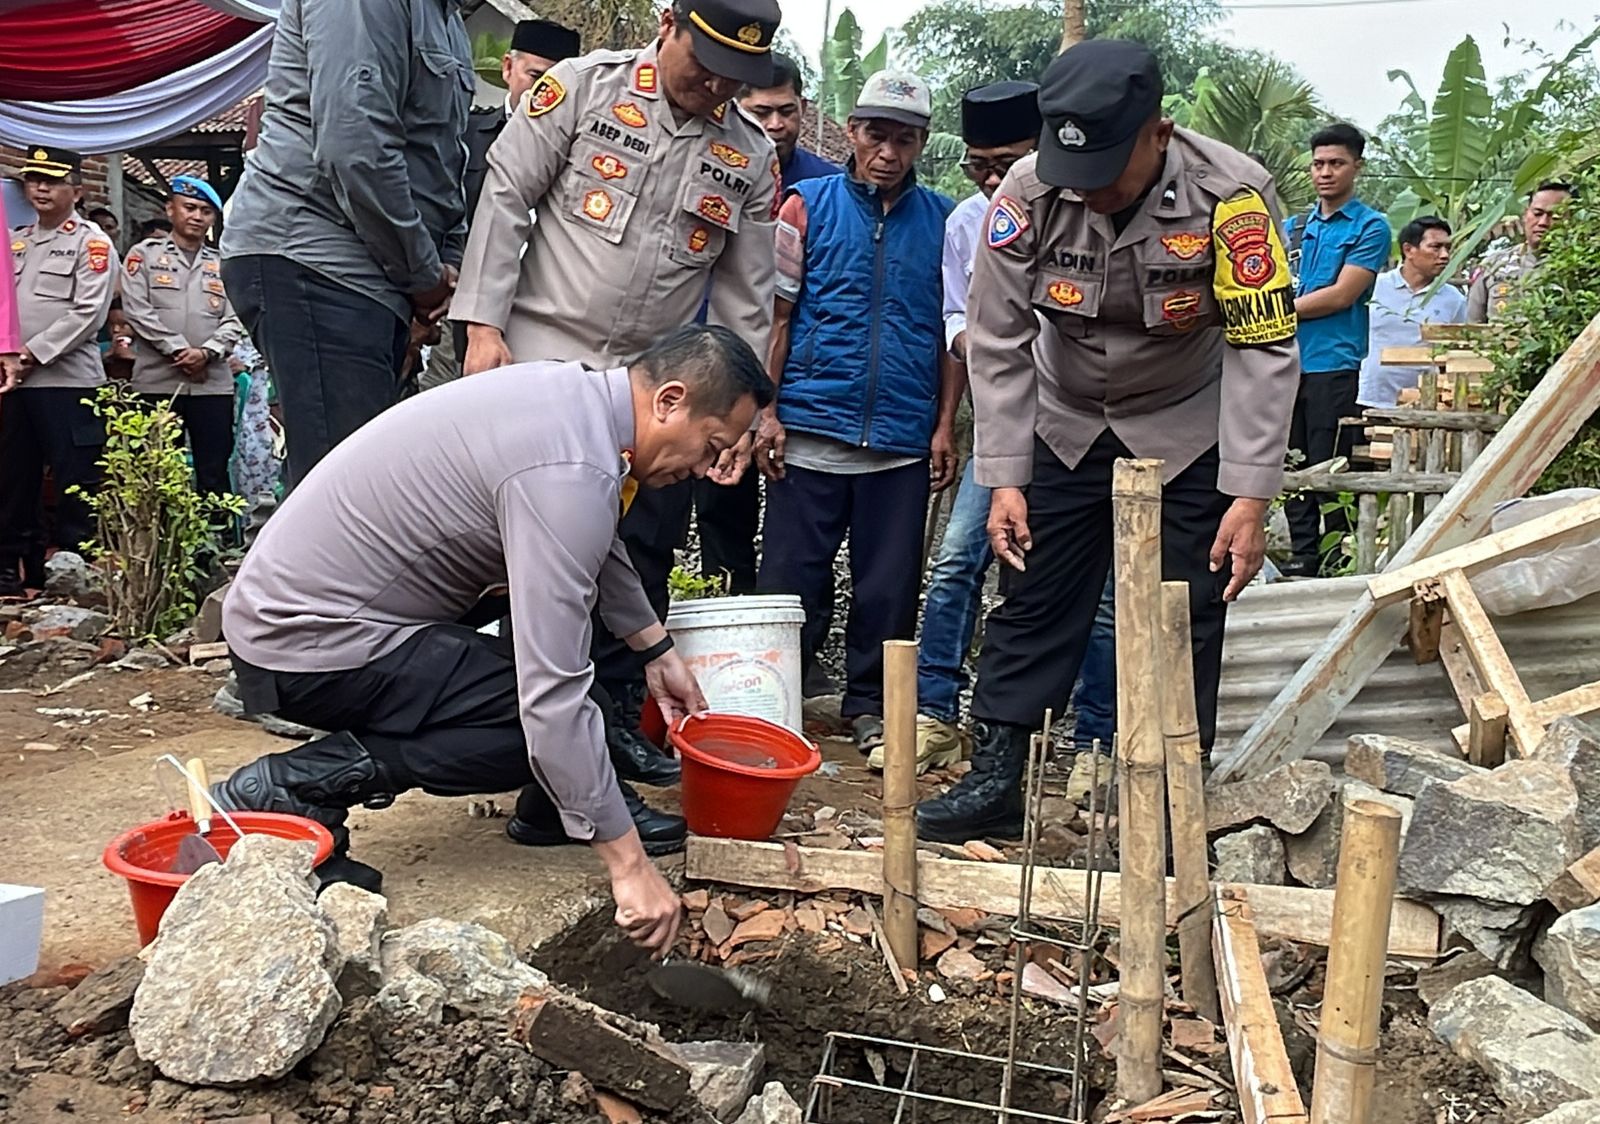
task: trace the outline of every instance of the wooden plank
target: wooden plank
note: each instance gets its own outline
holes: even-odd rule
[[[1470,763],[1486,768],[1495,768],[1505,761],[1508,712],[1505,702],[1497,693],[1489,692],[1472,699],[1470,711],[1467,756]]]
[[[1246,1124],[1306,1124],[1308,1116],[1286,1053],[1261,958],[1257,929],[1252,912],[1252,895],[1239,894],[1223,902],[1215,920],[1215,954],[1225,1026],[1242,1121]]]
[[[1284,475],[1284,491],[1309,490],[1315,492],[1347,492],[1359,495],[1396,494],[1445,494],[1460,480],[1460,473],[1361,472],[1327,473],[1289,472]]]
[[[1383,365],[1404,366],[1441,366],[1445,357],[1445,350],[1438,347],[1423,345],[1411,345],[1409,346],[1390,346],[1380,349],[1380,361]]]
[[[1506,415],[1475,411],[1431,409],[1401,409],[1367,408],[1362,413],[1367,422],[1375,423],[1374,430],[1390,427],[1487,433],[1497,432],[1506,422]]]
[[[1589,906],[1600,900],[1600,847],[1596,847],[1570,866],[1551,884],[1545,896],[1563,913]]]
[[[1429,599],[1419,596],[1413,598],[1410,604],[1410,622],[1406,639],[1416,664],[1421,665],[1439,659],[1445,604],[1442,598]]]
[[[1531,701],[1496,632],[1464,573],[1459,570],[1450,570],[1438,579],[1449,605],[1452,619],[1459,630],[1464,647],[1485,690],[1499,696],[1507,712],[1507,727],[1522,756],[1528,756],[1543,737],[1544,727],[1533,713]]]
[[[1561,716],[1583,717],[1600,711],[1600,682],[1594,682],[1533,702],[1532,709],[1536,720],[1542,725],[1547,726]],[[1468,723],[1464,723],[1451,730],[1458,744],[1464,747],[1468,744],[1470,728]],[[1450,626],[1445,628],[1448,635]]]
[[[1388,505],[1388,544],[1386,563],[1395,557],[1407,540],[1412,529],[1410,500],[1403,490],[1398,489],[1391,495]],[[1414,433],[1408,430],[1398,430],[1394,435],[1389,463],[1389,473],[1394,474],[1409,473],[1415,462],[1413,457]]]
[[[1600,495],[1453,548],[1375,575],[1368,581],[1368,590],[1376,606],[1380,608],[1406,600],[1417,583],[1453,571],[1461,571],[1469,577],[1494,565],[1527,556],[1593,533],[1600,522]]]
[[[1472,700],[1486,692],[1486,688],[1479,678],[1467,653],[1458,628],[1452,622],[1444,625],[1441,631],[1439,655],[1463,713],[1469,713]],[[1463,732],[1462,746],[1466,745]]]
[[[696,880],[808,893],[843,890],[882,895],[881,857],[873,852],[797,847],[798,870],[790,871],[788,854],[782,844],[690,836],[686,849],[686,877]],[[920,904],[937,908],[971,908],[1003,916],[1016,916],[1022,868],[1018,865],[952,859],[922,852],[917,865]],[[1257,927],[1261,934],[1326,946],[1331,936],[1333,892],[1295,887],[1212,884],[1222,890],[1245,889],[1252,895]],[[1389,953],[1396,958],[1428,960],[1438,956],[1441,919],[1427,905],[1397,898],[1391,919]],[[1075,921],[1083,919],[1088,875],[1082,870],[1040,867],[1033,891],[1032,914],[1048,921]],[[1121,925],[1121,884],[1117,873],[1102,873],[1100,919],[1112,928]],[[1179,908],[1172,878],[1167,880],[1167,927],[1176,930]]]
[[[1356,574],[1372,573],[1377,570],[1378,547],[1378,497],[1374,494],[1367,493],[1358,495],[1354,561]]]
[[[1396,570],[1471,540],[1486,528],[1495,503],[1524,494],[1600,405],[1600,317],[1596,316],[1543,378],[1487,448],[1425,522],[1391,556],[1389,567]],[[1368,592],[1358,598],[1347,614],[1218,765],[1213,777],[1217,784],[1256,775],[1305,754],[1393,651],[1407,624],[1407,611],[1399,604],[1379,608]]]

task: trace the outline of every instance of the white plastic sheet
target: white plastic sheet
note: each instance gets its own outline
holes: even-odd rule
[[[1551,549],[1494,566],[1473,577],[1471,584],[1486,612],[1497,617],[1568,604],[1600,591],[1600,524],[1587,532]],[[1487,533],[1499,532],[1600,495],[1600,490],[1579,488],[1509,501],[1499,506],[1494,513]]]

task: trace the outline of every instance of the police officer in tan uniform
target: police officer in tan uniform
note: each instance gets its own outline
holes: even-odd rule
[[[1538,251],[1543,239],[1555,221],[1561,206],[1571,198],[1571,184],[1547,181],[1532,192],[1522,217],[1524,240],[1522,245],[1506,247],[1487,254],[1469,285],[1467,315],[1468,323],[1489,323],[1500,319],[1524,278],[1535,270],[1539,262]]]
[[[1161,458],[1165,463],[1162,526],[1163,575],[1189,584],[1202,741],[1213,736],[1225,607],[1263,563],[1266,506],[1279,491],[1298,373],[1293,296],[1270,177],[1258,164],[1223,144],[1182,130],[1160,114],[1163,83],[1154,57],[1141,44],[1093,39],[1072,47],[1047,67],[1038,99],[1044,122],[1039,152],[1016,163],[991,200],[976,258],[968,307],[969,366],[974,407],[978,483],[994,489],[988,523],[993,549],[1009,566],[1003,604],[987,621],[972,709],[976,723],[973,768],[948,794],[918,807],[919,834],[946,841],[1021,832],[1020,786],[1028,738],[1048,707],[1062,713],[1082,659],[1112,555],[1111,475],[1118,457]]]
[[[710,285],[708,323],[727,327],[764,355],[773,314],[777,158],[766,133],[731,100],[742,86],[763,87],[772,83],[771,43],[781,16],[776,0],[675,0],[661,15],[659,39],[640,51],[601,51],[557,63],[535,83],[490,149],[481,199],[474,215],[450,317],[468,323],[464,375],[523,361],[573,360],[604,368],[633,358],[663,332],[694,320]],[[633,653],[596,628],[596,679],[615,705],[607,708],[608,741],[622,777],[660,785],[676,781],[676,765],[639,738],[634,702],[642,699],[642,669]],[[654,607],[665,616],[668,578],[688,514],[693,482],[640,494],[619,530]],[[712,477],[730,483],[738,477],[719,470]]]
[[[167,212],[173,230],[137,244],[128,254],[122,281],[123,311],[135,336],[132,387],[143,395],[168,401],[184,423],[193,453],[197,489],[203,494],[229,492],[228,463],[232,448],[233,416],[233,381],[227,359],[245,332],[227,297],[220,274],[220,253],[204,241],[221,208],[221,199],[207,181],[182,174],[172,180]]]
[[[92,492],[99,475],[96,465],[104,440],[104,428],[91,407],[82,403],[105,379],[97,338],[112,303],[119,262],[110,238],[74,210],[82,195],[80,154],[41,144],[29,148],[21,171],[27,197],[37,214],[37,222],[9,232],[23,346],[19,366],[20,384],[0,387],[8,391],[0,401],[0,595],[19,592],[22,581],[42,588],[44,546],[39,499],[44,466],[50,466],[58,499],[54,543],[74,551],[95,532],[91,512],[82,498],[69,490],[76,485]]]

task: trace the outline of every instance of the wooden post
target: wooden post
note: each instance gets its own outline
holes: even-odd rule
[[[1355,537],[1355,573],[1372,573],[1377,570],[1378,508],[1378,497],[1374,494],[1362,494],[1357,497],[1357,508],[1358,514]]]
[[[1162,735],[1160,663],[1161,461],[1118,459],[1112,475],[1117,648],[1118,764],[1120,771],[1120,864],[1124,904],[1121,932],[1121,1015],[1116,1088],[1117,1096],[1139,1105],[1162,1092],[1161,1058],[1165,976],[1165,758]]]
[[[1329,953],[1310,1119],[1312,1124],[1370,1124],[1390,913],[1396,885],[1402,816],[1392,806],[1360,799],[1346,806],[1337,876],[1334,910],[1334,936]]]
[[[884,777],[882,806],[884,826],[883,874],[884,930],[895,958],[901,966],[915,968],[918,962],[916,832],[914,813],[916,804],[916,697],[917,645],[914,641],[892,640],[884,641]]]
[[[1387,550],[1386,559],[1393,559],[1405,543],[1409,535],[1411,511],[1410,497],[1402,485],[1397,482],[1388,502]],[[1390,476],[1404,476],[1410,474],[1412,466],[1412,430],[1397,427],[1391,439]]]
[[[1173,894],[1178,920],[1183,998],[1205,1018],[1220,1026],[1221,1018],[1211,943],[1212,890],[1209,880],[1201,748],[1195,704],[1188,585],[1184,582],[1165,582],[1161,585],[1163,701],[1163,728],[1175,882]]]
[[[1222,891],[1214,922],[1217,971],[1229,1049],[1242,1124],[1307,1124],[1307,1116],[1286,1051],[1261,956],[1258,932],[1248,893],[1242,889]]]
[[[1472,764],[1487,768],[1494,768],[1504,763],[1509,712],[1505,702],[1498,693],[1492,691],[1473,697],[1469,709],[1468,760]]]
[[[1389,556],[1386,569],[1395,569],[1469,541],[1485,529],[1496,502],[1524,494],[1600,404],[1600,316],[1595,316],[1421,527]],[[1391,654],[1409,619],[1404,605],[1380,610],[1369,593],[1356,600],[1345,617],[1259,716],[1213,773],[1212,784],[1245,779],[1304,755]]]
[[[1086,0],[1063,0],[1063,34],[1060,47],[1061,52],[1086,39]]]

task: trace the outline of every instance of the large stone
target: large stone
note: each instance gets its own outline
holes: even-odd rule
[[[1412,824],[1399,860],[1399,892],[1408,895],[1462,895],[1494,902],[1526,905],[1540,900],[1551,882],[1578,856],[1577,794],[1563,768],[1546,762],[1517,759],[1485,774],[1425,786],[1417,798]]]
[[[1216,857],[1214,881],[1264,885],[1282,885],[1285,880],[1285,848],[1277,830],[1267,825],[1256,825],[1218,838],[1214,845]]]
[[[1418,969],[1416,976],[1417,995],[1426,1006],[1430,1007],[1463,983],[1499,973],[1503,971],[1474,949],[1462,949],[1448,959],[1444,959]]]
[[[1562,915],[1534,945],[1533,956],[1545,970],[1545,997],[1551,1004],[1600,1028],[1600,904]]]
[[[739,1114],[753,1094],[764,1070],[764,1047],[759,1043],[709,1041],[668,1044],[666,1048],[688,1067],[690,1075],[690,1091],[717,1121],[731,1121]]]
[[[55,553],[45,562],[45,591],[48,596],[59,598],[78,598],[90,594],[94,589],[93,575],[84,558],[75,552],[63,550]]]
[[[1331,802],[1307,832],[1285,839],[1289,873],[1301,884],[1315,888],[1332,888],[1336,882],[1339,854],[1346,811],[1353,801],[1366,800],[1388,805],[1400,812],[1402,842],[1410,826],[1414,803],[1410,798],[1385,792],[1359,780],[1346,780],[1341,785],[1337,799]]]
[[[781,1083],[774,1081],[766,1084],[759,1095],[752,1097],[735,1124],[802,1124],[802,1114],[799,1106]]]
[[[382,985],[381,940],[387,924],[387,898],[342,882],[329,885],[318,897],[319,906],[333,924],[338,955],[338,967],[335,973],[341,995],[347,1001],[357,997],[375,995]]]
[[[1502,1101],[1521,1117],[1550,1111],[1570,1101],[1600,1096],[1600,1036],[1577,1019],[1541,1001],[1504,980],[1491,976],[1461,984],[1432,1007],[1428,1020],[1434,1032],[1458,1054],[1485,1069]]]
[[[63,637],[82,642],[96,641],[112,628],[111,617],[98,611],[74,605],[51,605],[42,610],[31,623],[30,628],[36,640]]]
[[[1586,852],[1600,846],[1600,726],[1571,716],[1559,718],[1547,728],[1546,735],[1530,756],[1534,760],[1547,762],[1565,769],[1578,797],[1578,827],[1581,852]]]
[[[1538,923],[1545,913],[1545,907],[1538,903],[1526,906],[1485,901],[1468,897],[1432,896],[1428,903],[1441,915],[1446,931],[1462,938],[1499,969],[1520,969],[1526,966],[1529,952]]]
[[[377,996],[379,1004],[390,1015],[413,1016],[437,1024],[444,1008],[487,1019],[503,1019],[511,1013],[524,993],[545,991],[550,984],[546,975],[519,959],[512,944],[502,936],[482,926],[433,918],[384,934],[381,945],[383,985]],[[418,975],[439,985],[444,994],[416,983]],[[412,996],[426,996],[427,1003],[418,1006],[410,1002]]]
[[[144,974],[145,964],[136,957],[131,956],[105,966],[87,976],[52,1008],[51,1015],[72,1037],[105,1033],[126,1025],[135,994]]]
[[[1438,782],[1450,783],[1467,776],[1483,774],[1488,771],[1444,750],[1405,739],[1373,734],[1361,734],[1349,739],[1343,770],[1350,776],[1383,791],[1410,797],[1416,797],[1426,785]]]
[[[313,850],[310,844],[250,833],[233,847],[225,862],[202,867],[181,886],[166,913],[133,1004],[129,1027],[140,1057],[155,1064],[166,1077],[191,1084],[228,1085],[283,1076],[317,1047],[342,1006],[333,975],[338,955],[332,925],[318,907],[311,873]]]
[[[1290,834],[1298,834],[1308,829],[1330,801],[1334,786],[1330,767],[1324,761],[1298,760],[1272,770],[1256,779],[1217,786],[1206,792],[1207,830],[1213,833],[1256,822],[1265,821]]]
[[[1600,1119],[1600,1099],[1587,1099],[1582,1101],[1570,1102],[1550,1113],[1539,1117],[1527,1124],[1593,1124]]]

